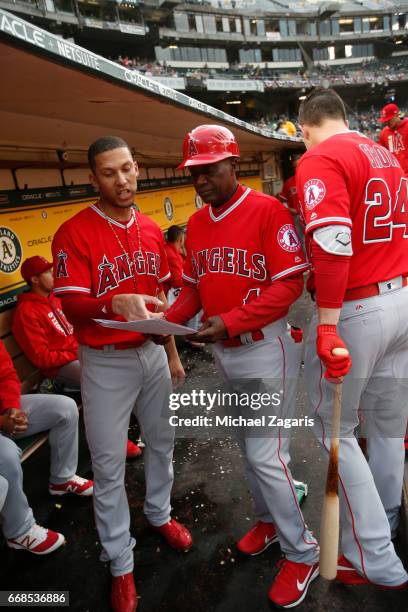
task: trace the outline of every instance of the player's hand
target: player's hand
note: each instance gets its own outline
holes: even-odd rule
[[[316,341],[317,353],[323,364],[326,368],[325,377],[329,381],[337,384],[342,382],[342,378],[350,371],[352,365],[352,361],[345,344],[341,338],[337,334],[337,330],[336,325],[317,325],[317,339]],[[336,349],[342,349],[347,351],[347,355],[336,355],[332,353]]]
[[[112,311],[116,314],[123,316],[126,321],[131,321],[143,319],[155,318],[158,313],[152,313],[146,308],[146,304],[153,304],[159,307],[163,307],[163,303],[158,298],[151,296],[140,294],[118,294],[113,297],[112,302]]]
[[[1,429],[6,433],[11,436],[26,431],[28,426],[28,422],[27,417],[25,413],[17,409],[8,409],[2,416],[2,424]]]
[[[153,342],[157,345],[166,345],[171,340],[172,336],[171,334],[163,335],[161,335],[151,334],[150,337]]]
[[[214,316],[208,318],[202,325],[199,329],[196,334],[185,336],[189,340],[204,343],[214,343],[220,340],[225,339],[228,337],[226,328],[223,319],[219,316]]]
[[[178,356],[173,358],[170,358],[168,363],[174,389],[178,389],[184,384],[185,378],[185,372],[182,364]]]

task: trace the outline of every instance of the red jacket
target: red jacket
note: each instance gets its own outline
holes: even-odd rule
[[[0,339],[0,415],[10,408],[20,409],[20,383],[18,376],[8,352],[5,347],[4,343]]]
[[[56,376],[61,367],[78,358],[78,344],[73,334],[73,328],[66,318],[61,308],[61,300],[52,294],[47,298],[30,292],[18,295],[18,302],[13,318],[12,329],[13,335],[27,357],[34,365],[42,371],[44,375],[51,378]]]
[[[174,244],[166,242],[165,244],[165,248],[167,256],[169,268],[171,276],[165,287],[165,293],[167,293],[170,288],[178,288],[183,287],[184,283],[182,279],[182,274],[183,270],[184,260],[182,255],[174,245]]]

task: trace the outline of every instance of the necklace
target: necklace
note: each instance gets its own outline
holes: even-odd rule
[[[128,251],[131,251],[131,247],[129,239],[128,226],[125,227],[126,231],[126,237],[128,246],[128,250],[126,250],[111,220],[107,215],[103,209],[99,200],[98,206],[101,211],[111,230],[115,237],[118,244],[122,251],[126,256],[132,276],[133,286],[134,284],[135,293],[137,293],[136,273],[135,268],[135,263],[134,259]],[[138,249],[137,251],[139,256],[142,257],[141,242],[141,236],[139,223],[133,207],[131,208],[132,214],[134,222],[136,226],[138,245]]]

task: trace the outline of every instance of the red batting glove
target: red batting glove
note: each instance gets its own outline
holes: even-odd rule
[[[326,368],[325,378],[332,382],[339,383],[341,378],[347,374],[351,368],[352,362],[350,356],[333,355],[333,349],[339,348],[348,349],[342,339],[337,334],[337,330],[336,325],[317,325],[317,339],[316,341],[317,353]]]

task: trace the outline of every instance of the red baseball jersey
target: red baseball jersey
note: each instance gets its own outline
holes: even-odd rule
[[[402,120],[397,128],[393,129],[387,126],[381,131],[379,138],[379,143],[386,148],[396,156],[405,174],[408,175],[408,117]]]
[[[249,301],[276,280],[300,273],[308,268],[290,213],[277,199],[243,186],[239,185],[235,194],[222,208],[217,209],[207,206],[194,213],[188,222],[186,236],[186,260],[183,272],[184,283],[197,287],[204,313],[203,319],[229,311]]]
[[[171,288],[179,288],[183,285],[182,274],[184,263],[184,259],[181,253],[174,244],[166,242],[165,247],[169,268],[170,274],[170,279],[166,283],[166,289],[168,290]]]
[[[330,137],[309,151],[301,159],[296,173],[301,215],[305,224],[308,247],[314,230],[319,227],[333,225],[344,225],[352,227],[352,242],[353,254],[350,265],[348,288],[355,288],[390,279],[408,272],[408,180],[404,176],[398,161],[387,149],[356,132],[350,131]]]
[[[126,225],[107,218],[98,206],[94,205],[83,210],[67,221],[60,227],[54,238],[52,246],[54,261],[54,293],[60,295],[78,293],[96,298],[105,297],[112,297],[116,294],[142,293],[156,297],[161,290],[161,284],[170,277],[162,232],[154,221],[137,211]],[[80,344],[99,346],[106,344],[133,343],[137,345],[141,344],[147,339],[144,335],[126,331],[103,328],[91,320],[83,325],[74,325],[74,332]],[[121,321],[121,317],[110,317]],[[154,310],[154,306],[148,305],[149,309]]]
[[[279,195],[279,197],[285,201],[285,203],[292,212],[295,211],[298,215],[299,211],[299,204],[297,194],[296,179],[295,174],[285,181],[285,182]]]

